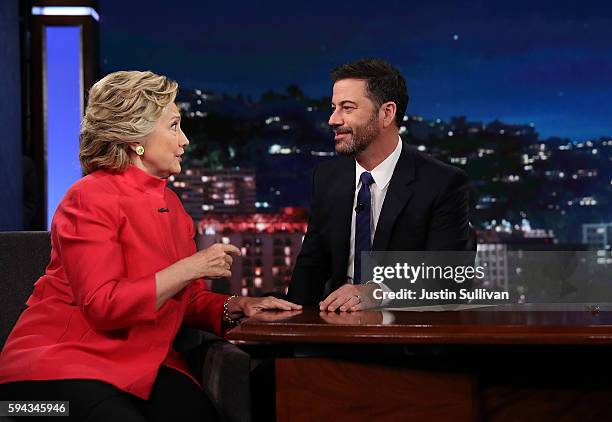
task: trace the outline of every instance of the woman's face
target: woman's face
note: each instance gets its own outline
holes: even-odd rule
[[[184,153],[184,147],[190,143],[180,127],[181,117],[175,104],[172,103],[165,107],[160,117],[155,124],[153,131],[143,139],[141,144],[144,148],[144,154],[140,156],[135,155],[133,162],[136,166],[146,171],[152,175],[162,178],[167,178],[168,176],[180,173],[181,169],[182,156]]]

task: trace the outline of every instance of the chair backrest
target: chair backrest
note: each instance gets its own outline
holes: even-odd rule
[[[209,333],[205,333],[185,326],[175,341],[175,348],[183,354],[191,365],[194,374],[203,375],[202,381],[216,407],[225,420],[247,422],[251,420],[251,411],[249,374],[250,356],[232,344]],[[49,232],[0,232],[0,349],[3,345],[21,313],[25,308],[25,303],[32,291],[34,282],[42,275],[49,261],[51,248]],[[200,345],[203,341],[209,350],[205,353]]]
[[[49,232],[42,231],[38,232],[0,232],[0,346],[1,348],[19,316],[25,307],[25,303],[32,291],[34,282],[43,274],[50,258],[50,237]]]

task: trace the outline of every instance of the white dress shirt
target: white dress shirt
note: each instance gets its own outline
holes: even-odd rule
[[[380,164],[370,171],[374,181],[369,187],[371,195],[371,209],[370,222],[371,226],[370,230],[371,236],[370,242],[372,245],[379,217],[393,172],[401,154],[402,146],[401,138],[398,138],[398,142],[396,147],[392,153]],[[354,272],[355,238],[355,227],[356,215],[355,208],[357,204],[357,197],[361,184],[360,177],[362,173],[367,171],[356,161],[355,172],[355,177],[356,183],[352,215],[351,226],[350,244],[347,275],[348,282],[352,284]]]

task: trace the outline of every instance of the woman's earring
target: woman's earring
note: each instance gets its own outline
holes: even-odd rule
[[[138,145],[135,149],[136,154],[140,156],[142,156],[144,153],[144,147],[142,145]]]

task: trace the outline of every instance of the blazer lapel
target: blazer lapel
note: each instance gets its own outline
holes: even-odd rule
[[[334,267],[332,271],[335,277],[341,277],[346,275],[350,243],[351,223],[355,189],[355,163],[353,159],[346,159],[337,164],[340,166],[336,180],[329,182],[334,184],[333,190],[336,201],[328,206],[333,207],[333,223],[335,227],[331,232],[332,254],[337,254]],[[342,284],[345,280],[333,280]]]
[[[402,148],[402,152],[394,170],[378,221],[372,247],[372,251],[386,251],[388,246],[394,225],[397,218],[408,202],[414,193],[413,186],[410,186],[415,179],[415,160],[412,152],[407,144],[403,143]]]

